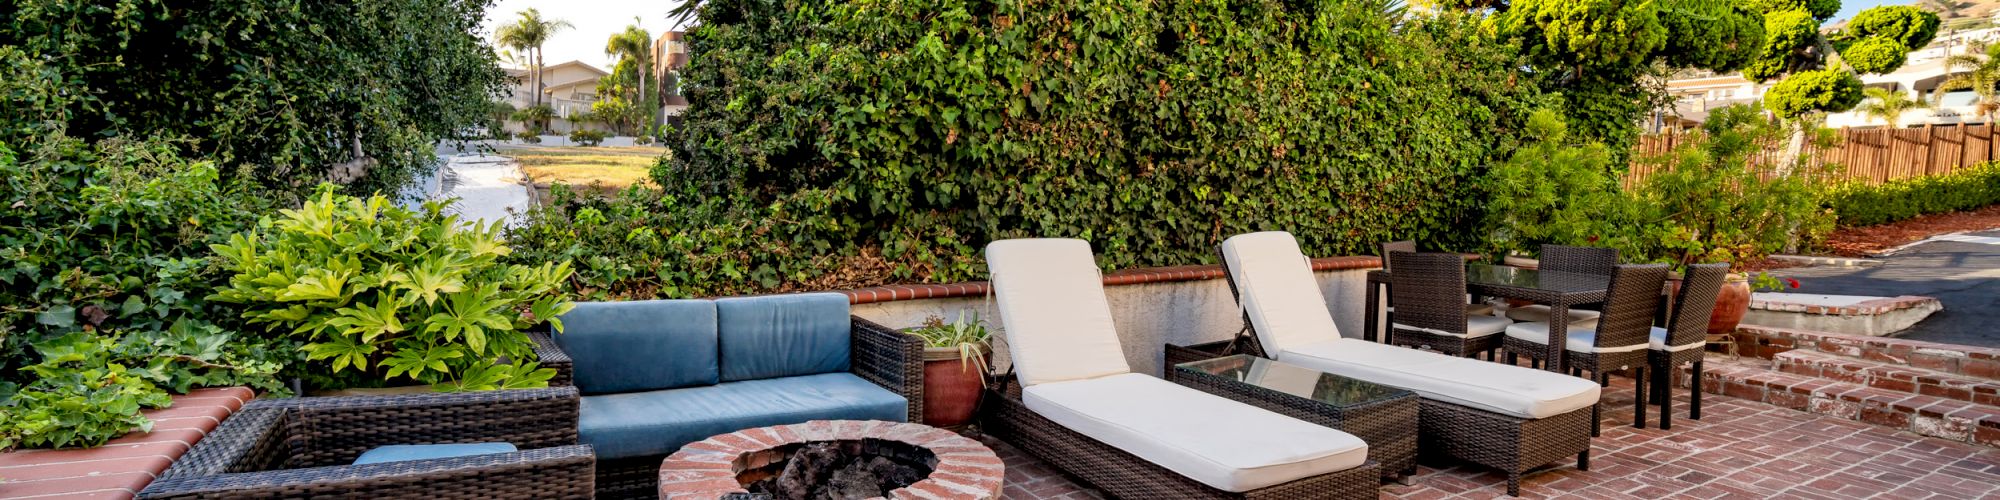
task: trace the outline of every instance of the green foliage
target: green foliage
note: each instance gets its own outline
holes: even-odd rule
[[[1666,48],[1666,63],[1672,67],[1703,68],[1719,72],[1734,71],[1751,61],[1761,50],[1765,38],[1763,14],[1740,2],[1678,1],[1665,3],[1659,18],[1667,29]]]
[[[984,322],[980,320],[976,312],[967,310],[961,312],[956,320],[947,324],[941,317],[933,316],[927,317],[921,326],[905,330],[909,334],[922,338],[927,348],[947,348],[956,349],[963,368],[984,373],[989,371],[986,354],[990,346],[989,339],[990,332]]]
[[[1907,5],[1889,5],[1869,9],[1859,13],[1849,20],[1844,29],[1845,33],[1854,38],[1883,37],[1896,42],[1910,50],[1921,48],[1929,44],[1939,29],[1941,22],[1937,14]]]
[[[1805,157],[1786,167],[1763,157],[1768,149],[1787,140],[1790,128],[1746,105],[1725,107],[1712,112],[1700,132],[1666,153],[1637,160],[1657,169],[1637,186],[1628,191],[1623,202],[1605,208],[1604,244],[1621,249],[1627,260],[1688,264],[1706,262],[1753,262],[1781,249],[1816,241],[1832,228],[1832,215],[1820,206],[1825,172]],[[1812,139],[1820,142],[1837,140],[1822,132]],[[1774,174],[1787,169],[1790,175]]]
[[[44,361],[24,369],[34,376],[34,381],[6,399],[0,410],[8,418],[0,419],[0,450],[16,445],[32,448],[95,447],[135,429],[150,431],[152,422],[139,414],[142,409],[163,408],[171,404],[170,396],[145,378],[135,374],[125,365],[113,360],[114,340],[81,331],[36,345]]]
[[[411,0],[396,2],[300,2],[292,0],[229,0],[210,2],[179,0],[40,0],[6,3],[0,14],[0,43],[43,62],[68,90],[66,106],[50,116],[76,137],[184,136],[199,139],[195,151],[226,164],[250,164],[257,168],[222,173],[253,177],[269,188],[302,189],[317,182],[331,166],[353,159],[353,143],[380,162],[353,186],[359,190],[394,190],[433,165],[435,143],[485,119],[491,97],[503,89],[504,81],[492,51],[477,34],[487,0]]]
[[[1989,162],[1977,166],[1959,169],[1948,174],[1897,179],[1874,185],[1861,182],[1852,182],[1831,188],[1827,203],[1838,216],[1842,226],[1863,226],[1890,223],[1928,214],[1974,209],[2000,203],[2000,163]]]
[[[1852,73],[1838,68],[1798,72],[1783,80],[1767,91],[1764,106],[1781,117],[1792,118],[1815,112],[1839,112],[1851,109],[1863,99],[1862,82]]]
[[[519,110],[512,115],[513,119],[522,123],[529,135],[537,135],[548,129],[548,124],[555,116],[554,110],[546,104],[530,106]]]
[[[1481,226],[1493,231],[1488,239],[1493,254],[1531,253],[1544,244],[1586,242],[1599,231],[1600,209],[1619,201],[1616,191],[1618,179],[1612,174],[1615,155],[1601,144],[1573,144],[1558,112],[1543,110],[1532,115],[1527,130],[1528,142],[1506,161],[1495,166],[1484,181],[1490,188],[1487,219]]]
[[[420,212],[402,208],[380,195],[364,199],[337,195],[324,186],[320,194],[298,209],[283,210],[281,218],[260,220],[257,230],[239,234],[212,248],[234,276],[209,299],[247,305],[243,317],[281,337],[301,342],[315,374],[333,374],[319,383],[333,388],[389,382],[452,383],[459,387],[490,387],[509,384],[516,377],[548,378],[532,368],[494,370],[500,359],[535,360],[525,328],[547,320],[559,332],[557,316],[574,306],[556,289],[570,275],[569,264],[505,265],[496,262],[511,251],[500,238],[500,222],[485,227],[444,213],[444,204],[427,203]]]
[[[1887,127],[1900,127],[1900,116],[1907,111],[1932,107],[1929,103],[1918,99],[1911,98],[1905,92],[1874,87],[1864,88],[1865,101],[1858,106],[1855,110],[1871,117],[1881,119]]]
[[[1523,46],[1528,55],[1553,67],[1580,67],[1595,72],[1629,73],[1650,61],[1657,51],[1668,45],[1668,28],[1660,22],[1658,3],[1645,0],[1514,0],[1505,15],[1495,18],[1500,37],[1535,41]]]
[[[1837,14],[1841,6],[1841,0],[1751,0],[1750,3],[1756,8],[1767,13],[1772,13],[1790,11],[1797,11],[1807,13],[1815,20],[1824,21]]]
[[[673,151],[655,169],[656,192],[639,191],[614,199],[562,196],[510,236],[522,249],[515,262],[569,258],[576,262],[578,291],[589,296],[689,296],[916,281],[955,281],[979,277],[978,247],[991,239],[1032,235],[1088,237],[1110,267],[1179,264],[1213,259],[1212,246],[1229,233],[1284,227],[1300,235],[1308,253],[1361,252],[1375,241],[1412,236],[1440,246],[1472,246],[1478,237],[1460,229],[1481,218],[1479,173],[1505,150],[1528,109],[1544,102],[1508,47],[1481,35],[1476,19],[1459,14],[1411,19],[1394,28],[1373,5],[1333,1],[1167,2],[1062,0],[1050,5],[978,0],[760,2],[726,0],[703,3],[703,22],[690,33],[694,61],[681,82],[692,106],[666,141]]]
[[[1843,60],[1858,72],[1863,73],[1884,74],[1892,72],[1903,66],[1908,50],[1900,43],[1886,37],[1877,37],[1865,38],[1847,45],[1840,52]]]
[[[1745,78],[1760,83],[1779,77],[1807,57],[1807,49],[1816,45],[1819,39],[1819,22],[1808,12],[1801,10],[1785,10],[1766,14],[1764,24],[1765,37],[1759,55],[1743,69]]]
[[[569,140],[581,146],[589,147],[598,145],[604,140],[606,136],[605,132],[593,129],[580,128],[573,131],[569,134]]]

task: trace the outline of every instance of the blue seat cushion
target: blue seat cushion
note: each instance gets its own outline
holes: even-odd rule
[[[579,430],[581,443],[592,445],[599,459],[608,459],[667,455],[684,445],[721,434],[751,428],[829,419],[907,421],[908,404],[905,398],[850,373],[833,373],[725,383],[718,385],[636,393],[586,396],[581,399]]]
[[[721,358],[721,380],[727,382],[847,371],[849,367],[851,332],[848,297],[835,293],[813,293],[722,299],[716,300]]]
[[[445,458],[514,452],[518,451],[515,445],[505,442],[485,442],[481,443],[457,444],[391,445],[377,447],[365,451],[354,461],[353,465]]]
[[[586,395],[665,389],[716,384],[719,380],[716,303],[708,300],[652,300],[617,302],[582,302],[561,318],[565,330],[553,339],[573,359],[573,384]]]

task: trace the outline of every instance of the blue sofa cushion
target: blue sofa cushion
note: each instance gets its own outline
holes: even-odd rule
[[[585,396],[581,401],[579,426],[580,442],[592,445],[599,460],[666,455],[687,444],[721,434],[751,428],[827,419],[907,421],[908,403],[903,397],[852,374],[845,372],[725,383],[719,385],[637,393]]]
[[[850,328],[849,301],[845,295],[834,293],[814,293],[721,299],[716,301],[720,340],[721,380],[726,382],[847,371],[849,367]]]
[[[566,328],[553,339],[573,359],[573,384],[586,395],[652,390],[716,384],[719,376],[716,309],[713,300],[654,300],[618,302],[582,302],[560,318]]]
[[[485,442],[465,444],[386,445],[370,449],[361,454],[353,463],[354,465],[469,456],[489,454],[508,453],[518,451],[514,444],[503,442]]]

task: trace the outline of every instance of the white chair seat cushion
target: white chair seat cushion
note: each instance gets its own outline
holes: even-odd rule
[[[1565,349],[1581,353],[1614,353],[1635,351],[1645,349],[1647,344],[1637,344],[1626,346],[1612,346],[1600,347],[1595,345],[1596,329],[1578,326],[1569,326],[1566,335]],[[1542,322],[1515,323],[1505,329],[1508,337],[1544,345],[1548,343],[1550,323]]]
[[[1365,381],[1411,390],[1426,398],[1522,418],[1536,419],[1558,415],[1592,406],[1600,398],[1600,387],[1592,381],[1551,372],[1352,339],[1340,339],[1307,345],[1278,353],[1279,361]]]
[[[1393,326],[1398,329],[1411,330],[1434,334],[1465,338],[1479,338],[1499,333],[1507,329],[1513,322],[1506,317],[1490,316],[1468,316],[1466,334],[1461,334],[1426,328],[1419,328],[1397,323]]]
[[[1678,352],[1690,349],[1696,349],[1704,347],[1707,344],[1705,339],[1691,343],[1678,346],[1667,346],[1668,336],[1668,330],[1658,327],[1652,327],[1650,332],[1648,348],[1652,350],[1657,350],[1673,352]]]
[[[1496,308],[1489,304],[1482,304],[1468,303],[1466,306],[1466,314],[1469,316],[1494,316]],[[1392,313],[1395,311],[1395,307],[1388,307],[1387,310]]]
[[[1510,308],[1504,313],[1508,318],[1521,322],[1549,322],[1550,307],[1546,305],[1533,304],[1519,307]],[[1582,326],[1593,329],[1601,315],[1598,311],[1575,309],[1569,309],[1569,326]]]
[[[1024,388],[1023,401],[1029,409],[1058,424],[1211,487],[1230,492],[1243,492],[1364,465],[1367,459],[1367,444],[1351,434],[1292,418],[1142,374],[1130,373],[1091,379],[1044,383]]]

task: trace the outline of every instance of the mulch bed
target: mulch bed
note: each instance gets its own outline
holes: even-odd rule
[[[1941,234],[1969,231],[1979,231],[2000,228],[2000,204],[1970,211],[1926,215],[1903,221],[1880,225],[1860,227],[1845,227],[1837,229],[1828,237],[1824,247],[1832,254],[1847,257],[1862,257]]]

